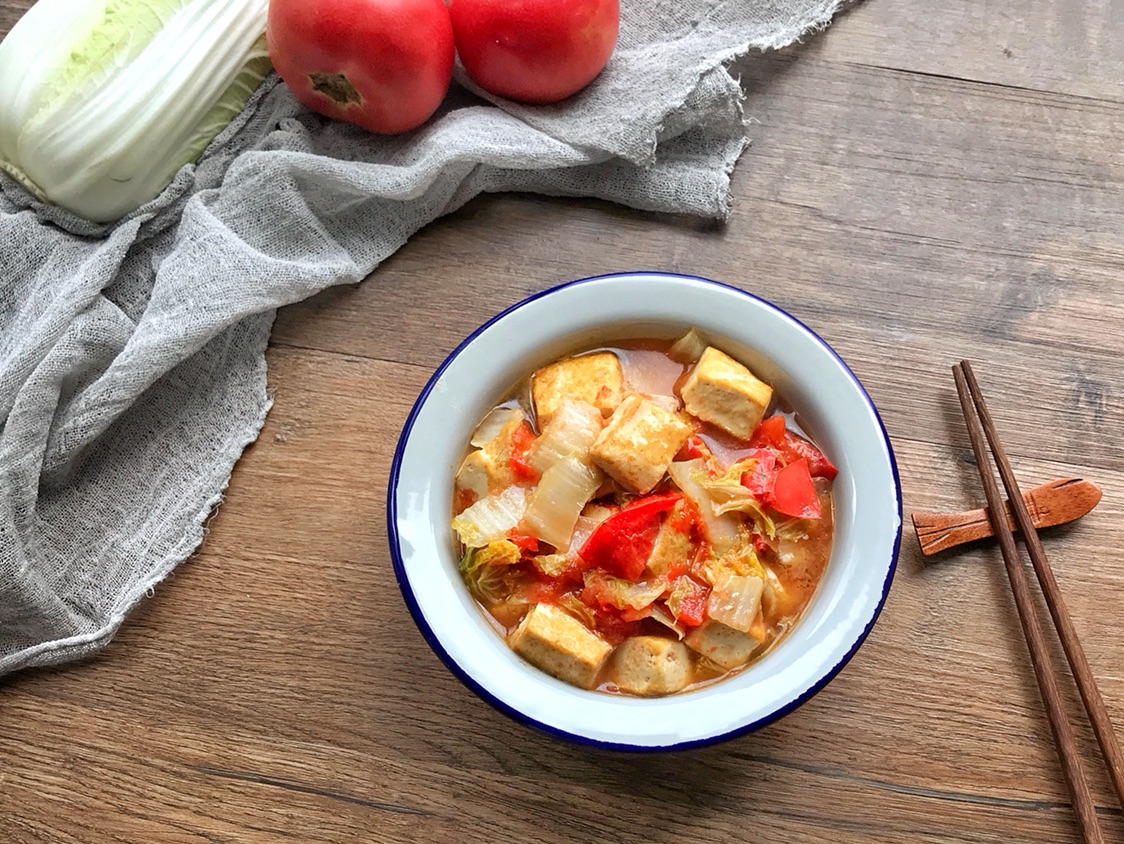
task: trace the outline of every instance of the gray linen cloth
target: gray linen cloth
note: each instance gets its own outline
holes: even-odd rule
[[[405,136],[378,137],[306,112],[273,76],[196,164],[184,167],[160,197],[112,226],[96,226],[35,201],[0,173],[0,673],[74,659],[106,645],[136,601],[192,553],[244,447],[256,438],[268,409],[264,354],[276,308],[335,284],[360,282],[422,226],[484,192],[513,191],[602,198],[642,209],[723,218],[728,213],[730,172],[746,143],[739,86],[726,65],[751,49],[779,48],[828,23],[840,0],[623,0],[619,42],[608,67],[592,86],[563,104],[535,109],[484,97],[467,82],[455,86],[436,118]]]

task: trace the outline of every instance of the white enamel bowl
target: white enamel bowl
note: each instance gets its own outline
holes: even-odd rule
[[[789,712],[822,688],[852,657],[874,624],[891,586],[901,535],[900,485],[890,443],[873,404],[855,376],[827,344],[797,320],[760,298],[706,279],[659,273],[640,272],[583,279],[534,295],[489,321],[454,350],[425,386],[406,422],[393,462],[388,493],[389,536],[396,574],[410,613],[430,645],[456,676],[486,701],[517,720],[562,738],[624,750],[657,750],[703,745],[753,730]],[[615,340],[643,337],[676,337],[692,326],[770,383],[796,410],[803,426],[840,470],[834,484],[836,526],[833,553],[820,586],[800,623],[768,655],[733,677],[696,691],[655,699],[639,699],[576,689],[539,671],[512,652],[489,624],[460,580],[451,527],[453,475],[473,428],[495,401],[520,379],[559,356]]]

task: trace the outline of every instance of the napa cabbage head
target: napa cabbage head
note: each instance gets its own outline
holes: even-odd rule
[[[264,36],[268,0],[38,0],[0,43],[0,167],[35,195],[95,222],[111,222],[151,200],[237,115],[270,69]]]

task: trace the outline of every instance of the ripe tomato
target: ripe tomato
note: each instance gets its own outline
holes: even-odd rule
[[[442,101],[450,84],[454,55],[454,42],[450,19],[444,0],[270,0],[267,23],[267,43],[272,64],[297,98],[309,108],[334,118],[350,121],[376,133],[396,133],[414,129],[430,117]]]
[[[649,495],[634,501],[598,525],[579,551],[579,556],[590,564],[604,569],[615,576],[634,581],[639,578],[652,551],[663,513],[673,508],[682,497],[677,493]]]
[[[558,101],[581,90],[598,75],[609,59],[617,38],[619,23],[619,0],[448,0],[458,54],[469,76],[487,92],[526,103],[543,104]]]

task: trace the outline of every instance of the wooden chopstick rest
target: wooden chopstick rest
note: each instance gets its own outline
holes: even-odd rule
[[[1022,496],[1035,528],[1049,527],[1073,521],[1091,511],[1102,498],[1102,490],[1092,482],[1076,478],[1066,478],[1048,482],[1026,492]],[[912,513],[912,519],[922,553],[929,556],[964,543],[994,536],[986,508],[957,513]],[[1007,522],[1013,532],[1018,530],[1009,500],[1004,504]]]

